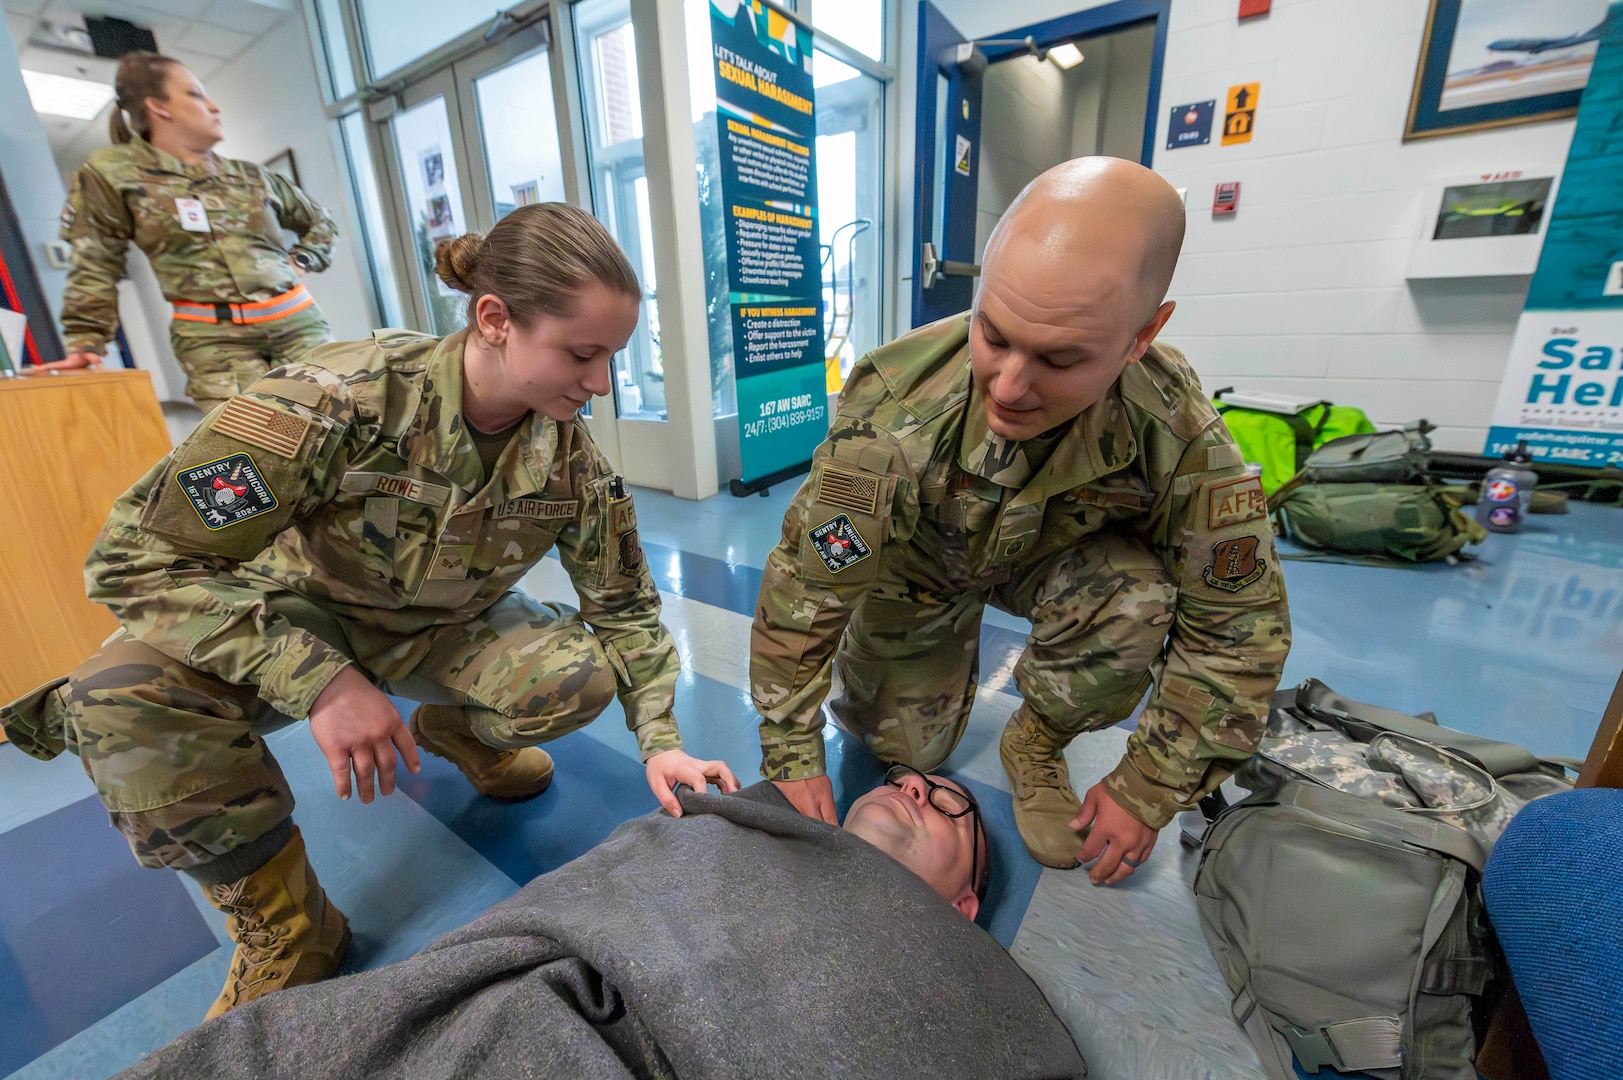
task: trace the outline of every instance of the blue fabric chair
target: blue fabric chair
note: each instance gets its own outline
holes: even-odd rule
[[[1616,1080],[1623,1075],[1623,790],[1591,788],[1540,798],[1521,811],[1498,842],[1484,871],[1484,892],[1489,914],[1502,944],[1534,1034],[1554,1080]]]

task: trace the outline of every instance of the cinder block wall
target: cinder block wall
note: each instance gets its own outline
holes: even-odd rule
[[[1159,105],[1155,168],[1189,195],[1189,239],[1172,294],[1180,305],[1165,337],[1186,351],[1208,389],[1228,385],[1318,396],[1363,407],[1377,422],[1394,424],[1424,417],[1441,426],[1434,438],[1444,448],[1480,451],[1526,289],[1526,278],[1408,282],[1404,277],[1411,246],[1422,230],[1427,192],[1435,182],[1462,175],[1563,164],[1574,125],[1569,119],[1405,143],[1401,142],[1428,5],[1424,0],[1275,0],[1271,15],[1239,24],[1236,0],[1173,0]],[[1255,137],[1249,145],[1162,150],[1171,105],[1224,97],[1231,84],[1261,82]],[[987,37],[1099,4],[1070,0],[938,0],[938,5],[966,35]],[[914,0],[902,0],[902,129],[911,140],[917,12]],[[911,277],[912,154],[908,145],[901,153],[900,274]],[[1213,187],[1224,180],[1241,182],[1241,207],[1231,220],[1211,218]],[[909,314],[902,303],[897,325],[904,328]]]

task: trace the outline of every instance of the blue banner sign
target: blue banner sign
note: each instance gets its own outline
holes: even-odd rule
[[[712,54],[717,103],[716,116],[743,476],[745,482],[808,462],[828,429],[815,152],[816,141],[811,31],[763,0],[710,0]]]
[[[1496,456],[1526,440],[1536,460],[1601,467],[1623,465],[1623,252],[1617,241],[1623,234],[1623,142],[1616,135],[1617,118],[1623,115],[1623,3],[1613,3],[1601,28],[1599,47],[1580,104],[1574,135],[1525,309],[1518,323],[1484,453]]]

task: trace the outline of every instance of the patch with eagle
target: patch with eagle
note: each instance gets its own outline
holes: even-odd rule
[[[236,453],[209,463],[179,470],[175,475],[175,482],[183,490],[206,527],[214,532],[276,508],[278,500],[247,453]]]

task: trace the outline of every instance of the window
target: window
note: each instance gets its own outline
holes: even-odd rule
[[[454,238],[468,231],[458,165],[444,96],[436,95],[394,115],[390,121],[397,153],[413,247],[421,267],[432,332],[437,335],[450,334],[464,325],[466,296],[447,287],[435,273],[434,247],[439,240]]]
[[[388,233],[377,179],[367,147],[363,114],[357,110],[340,119],[340,128],[350,166],[353,191],[361,212],[361,239],[367,255],[378,312],[384,324],[393,327],[405,327],[406,321],[400,306],[399,294],[387,238]]]
[[[586,117],[587,150],[594,211],[621,245],[639,275],[644,291],[643,316],[627,348],[614,358],[614,391],[619,417],[658,421],[667,419],[651,223],[644,165],[641,110],[634,35],[627,0],[581,0],[572,8]]]
[[[818,50],[813,57],[817,128],[816,162],[823,287],[827,386],[830,394],[840,390],[856,359],[880,344],[883,292],[881,283],[884,84],[880,81]],[[818,0],[818,11],[826,0]]]
[[[519,205],[566,200],[562,160],[555,108],[549,54],[541,50],[474,79],[483,149],[494,215],[498,220]]]
[[[497,16],[498,6],[489,0],[356,0],[370,69],[375,79],[401,68],[477,26],[492,22]]]
[[[341,10],[341,0],[315,0],[315,8],[323,49],[326,57],[334,101],[344,99],[355,93],[357,87]]]
[[[877,61],[884,61],[884,12],[889,5],[876,0],[815,0],[812,12],[812,21],[817,31],[857,50]]]

